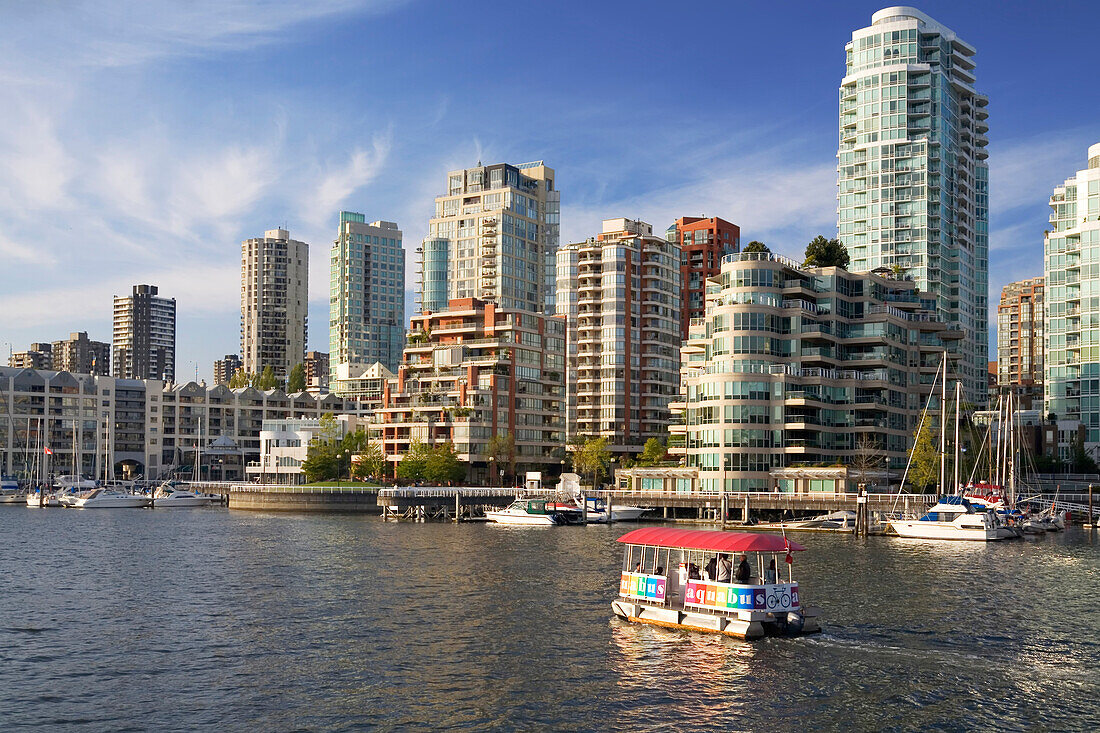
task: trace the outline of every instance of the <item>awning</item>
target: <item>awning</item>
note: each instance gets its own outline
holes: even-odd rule
[[[801,551],[806,548],[779,535],[718,531],[677,529],[673,528],[649,527],[631,531],[618,539],[619,543],[735,553],[742,552],[768,552]]]

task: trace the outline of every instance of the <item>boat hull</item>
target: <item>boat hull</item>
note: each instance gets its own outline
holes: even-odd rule
[[[0,495],[0,504],[26,504],[26,496],[22,494],[6,494],[4,495]]]
[[[900,537],[916,539],[925,539],[971,541],[993,541],[1002,539],[996,527],[960,527],[952,523],[912,520],[897,520],[889,522],[890,526]]]
[[[508,525],[525,526],[553,526],[557,524],[554,518],[550,515],[524,515],[505,512],[486,512],[486,518],[491,522]]]
[[[148,506],[149,500],[144,498],[136,497],[109,497],[107,498],[86,500],[78,500],[74,507],[82,509],[91,509],[138,508]]]
[[[768,635],[801,635],[821,632],[817,609],[808,609],[801,615],[802,623],[800,629],[792,634],[792,627],[785,622],[786,613],[777,615],[758,612],[745,614],[748,618],[737,615],[714,614],[701,610],[664,607],[620,598],[612,601],[613,613],[626,621],[683,630],[720,634],[746,640],[758,639]]]

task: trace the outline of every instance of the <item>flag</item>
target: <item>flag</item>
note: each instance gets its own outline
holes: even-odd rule
[[[784,536],[784,541],[786,553],[786,563],[791,564],[793,563],[793,558],[791,553],[789,540]]]
[[[44,451],[46,455],[52,455],[53,453],[52,449],[48,447],[45,447]]]

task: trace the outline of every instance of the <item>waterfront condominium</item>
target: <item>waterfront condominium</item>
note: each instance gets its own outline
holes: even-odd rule
[[[1061,420],[1079,420],[1087,428],[1086,447],[1091,449],[1100,444],[1100,271],[1100,151],[1100,143],[1088,148],[1087,167],[1055,188],[1050,200],[1050,227],[1044,238],[1045,311],[1044,396],[1046,413],[1053,413]]]
[[[158,296],[158,287],[149,285],[134,285],[130,296],[115,296],[113,302],[113,331],[112,358],[113,376],[124,379],[161,379],[171,382],[175,379],[176,331],[176,300]]]
[[[524,310],[508,309],[477,299],[453,300],[445,309],[412,317],[409,341],[396,377],[386,381],[371,433],[394,468],[414,442],[453,445],[460,460],[469,464],[469,480],[480,483],[501,481],[501,470],[513,480],[528,470],[559,472],[563,454],[555,451],[564,447],[561,404],[564,337],[564,319]],[[490,451],[490,438],[510,436],[514,451]]]
[[[838,171],[838,234],[851,256],[850,270],[864,272],[888,267],[913,278],[924,297],[943,321],[963,331],[957,367],[963,379],[966,399],[977,406],[985,404],[988,363],[988,240],[987,98],[974,91],[975,48],[928,16],[910,7],[890,7],[873,14],[871,26],[855,31],[846,48],[846,72],[840,88]]]
[[[293,367],[303,361],[307,336],[308,276],[308,244],[292,239],[286,229],[267,230],[263,237],[244,240],[241,249],[241,347],[243,368],[246,372],[259,374],[269,365],[277,378],[285,379]]]
[[[450,300],[472,298],[494,302],[505,308],[553,314],[555,290],[555,255],[559,242],[560,193],[554,188],[554,170],[537,161],[516,166],[502,163],[449,172],[446,193],[435,198],[435,214],[429,222],[429,233],[418,250],[416,266],[418,310],[423,313],[444,309]]]
[[[1038,277],[1007,284],[1002,289],[998,311],[997,335],[998,351],[996,381],[999,392],[1011,388],[1018,398],[1018,407],[1031,410],[1036,402],[1041,407],[1042,399],[1044,339],[1043,335],[1044,287],[1044,278]]]
[[[31,343],[26,351],[13,352],[9,355],[8,366],[13,367],[35,369],[52,369],[52,348],[49,342],[41,343]]]
[[[722,259],[725,255],[740,252],[740,230],[738,226],[720,218],[681,217],[667,230],[666,239],[679,245],[681,252],[680,272],[682,284],[680,326],[682,340],[687,338],[690,320],[704,316],[705,298],[705,280],[719,273]]]
[[[686,467],[698,469],[701,489],[713,491],[770,491],[774,485],[770,470],[800,465],[858,464],[865,455],[864,469],[888,470],[899,480],[932,381],[940,366],[945,342],[962,337],[923,308],[913,282],[889,274],[853,274],[839,268],[804,268],[798,263],[772,253],[743,253],[726,256],[720,275],[708,280],[705,318],[694,321],[682,351],[682,398],[670,406],[677,416],[671,428],[670,452],[686,456]]]
[[[345,211],[340,213],[339,230],[330,252],[330,284],[329,357],[332,364],[368,365],[378,361],[393,371],[400,361],[404,343],[405,303],[404,290],[405,256],[402,246],[402,233],[394,222],[375,221],[368,224],[363,214]]]
[[[666,439],[669,421],[668,404],[678,394],[680,330],[680,245],[653,234],[651,226],[644,222],[621,218],[603,221],[603,232],[584,242],[567,245],[557,252],[558,284],[556,308],[567,320],[566,418],[568,435],[607,437],[610,451],[621,453],[638,453],[649,438]]]

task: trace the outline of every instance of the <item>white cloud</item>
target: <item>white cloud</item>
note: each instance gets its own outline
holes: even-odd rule
[[[318,169],[315,182],[311,185],[312,191],[303,197],[300,215],[306,220],[318,225],[330,219],[333,212],[342,206],[353,193],[373,180],[384,165],[392,145],[392,131],[374,136],[370,152],[357,147],[343,163]]]

